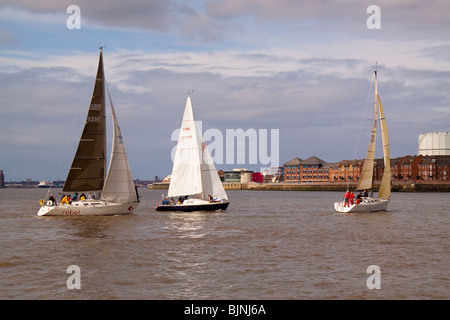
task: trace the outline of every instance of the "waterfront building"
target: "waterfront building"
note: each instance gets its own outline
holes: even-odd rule
[[[448,181],[449,179],[450,160],[450,156],[424,156],[421,161],[418,165],[418,175],[420,180]]]
[[[287,162],[283,165],[284,169],[284,173],[283,173],[285,182],[300,182],[300,167],[301,163],[303,160],[297,157]]]
[[[283,165],[284,169],[284,182],[300,182],[304,183],[319,182],[329,182],[330,167],[334,165],[326,162],[315,156],[313,156],[305,160],[302,160],[297,157],[287,162]]]
[[[252,180],[252,175],[253,171],[250,171],[244,168],[236,168],[230,171],[224,171],[224,178],[223,182],[237,182],[242,183],[251,182]]]
[[[262,173],[262,178],[263,182],[267,183],[274,182],[282,182],[284,179],[284,167],[268,167],[270,168],[265,168]],[[261,178],[256,176],[255,174],[255,179],[251,180],[258,183],[258,180],[261,180]]]
[[[343,160],[337,163],[328,163],[314,156],[304,160],[297,157],[287,162],[283,165],[284,169],[284,181],[295,183],[311,183],[326,182],[330,183],[347,182],[358,182],[364,164],[364,160]],[[433,180],[438,181],[450,181],[450,156],[436,155],[438,156],[409,155],[390,159],[390,163],[391,169],[390,173],[392,182],[399,181]],[[380,181],[385,173],[384,170],[384,159],[374,159],[374,181]]]
[[[329,168],[330,173],[329,174],[330,182],[351,182],[359,180],[361,170],[365,160],[343,160],[336,164],[331,164]]]

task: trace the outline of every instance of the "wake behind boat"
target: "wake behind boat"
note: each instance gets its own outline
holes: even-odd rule
[[[221,181],[217,172],[211,156],[206,146],[199,128],[195,120],[190,95],[188,95],[177,145],[168,193],[156,207],[156,211],[181,211],[185,212],[202,211],[226,210],[229,204],[228,198]]]
[[[390,157],[389,140],[386,120],[378,92],[377,83],[377,71],[375,71],[375,89],[374,118],[371,136],[367,152],[362,171],[356,190],[360,191],[365,190],[373,190],[373,173],[377,131],[377,121],[379,115],[383,148],[384,162],[384,172],[378,193],[378,198],[371,196],[362,197],[359,201],[353,202],[350,198],[349,190],[346,192],[344,201],[334,203],[334,207],[337,212],[345,213],[354,212],[369,212],[386,211],[388,206],[391,192],[390,161]]]
[[[137,191],[134,185],[129,163],[120,129],[108,89],[113,123],[113,136],[111,156],[108,171],[105,179],[106,165],[106,147],[105,82],[102,53],[102,49],[100,48],[99,62],[93,94],[86,119],[84,128],[70,169],[62,191],[63,197],[58,205],[52,194],[48,201],[41,200],[41,207],[38,213],[39,216],[48,215],[80,215],[84,216],[128,214],[133,212],[139,203]]]

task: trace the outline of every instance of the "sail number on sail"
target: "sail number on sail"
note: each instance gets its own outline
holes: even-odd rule
[[[101,121],[101,117],[95,116],[90,116],[88,117],[87,118],[87,122],[99,122]]]

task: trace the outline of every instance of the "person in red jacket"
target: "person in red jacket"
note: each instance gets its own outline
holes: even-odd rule
[[[349,204],[350,194],[349,190],[347,190],[344,196],[345,199],[344,200],[345,202],[344,207],[348,207],[350,206]]]
[[[353,192],[350,192],[349,199],[350,204],[352,205],[354,204],[354,200],[355,196]]]

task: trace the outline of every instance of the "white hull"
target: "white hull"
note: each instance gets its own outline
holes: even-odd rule
[[[337,212],[344,213],[364,213],[382,211],[387,211],[387,207],[389,202],[389,200],[368,197],[363,199],[360,204],[350,204],[350,207],[346,206],[344,201],[334,203],[334,207]]]
[[[136,208],[139,202],[125,203],[116,203],[101,201],[88,201],[84,200],[75,202],[69,205],[62,205],[52,206],[48,203],[39,209],[38,216],[102,216],[112,215],[131,214]]]

